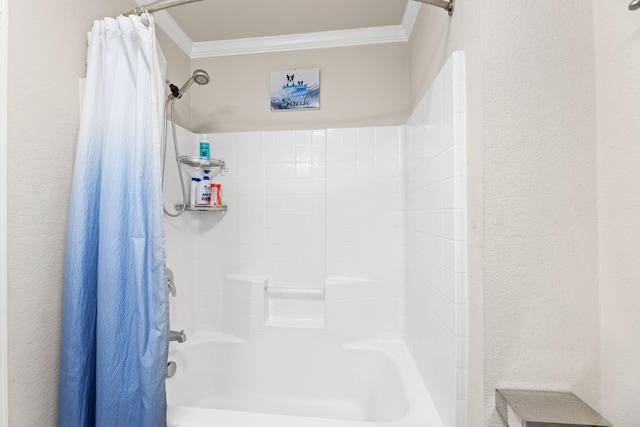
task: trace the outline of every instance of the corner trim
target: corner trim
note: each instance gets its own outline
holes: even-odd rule
[[[8,111],[7,107],[8,71],[8,0],[0,0],[0,136],[0,427],[8,427],[8,414],[9,410],[8,399],[8,322],[7,311],[8,307],[7,284],[7,175],[7,117]]]

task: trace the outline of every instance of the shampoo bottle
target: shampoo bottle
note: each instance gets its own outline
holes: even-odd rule
[[[198,196],[197,203],[199,205],[210,205],[211,201],[211,182],[209,176],[208,177],[209,170],[204,170],[204,176],[199,186]]]
[[[198,193],[201,180],[198,178],[194,177],[191,181],[190,194],[190,205],[194,206],[198,204]]]
[[[200,134],[199,151],[199,155],[200,159],[204,160],[208,160],[210,157],[210,144],[208,140],[206,135],[202,134],[201,136]]]

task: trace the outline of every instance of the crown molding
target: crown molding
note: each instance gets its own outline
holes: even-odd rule
[[[421,3],[414,1],[409,0],[405,9],[401,25],[403,28],[407,39],[410,39],[417,16],[420,9]]]
[[[176,21],[171,16],[166,10],[153,13],[153,16],[156,23],[188,56],[193,49],[194,42]]]
[[[199,58],[242,55],[313,49],[401,42],[405,42],[409,40],[420,7],[420,3],[409,0],[401,24],[388,26],[288,35],[201,42],[194,42],[166,10],[153,13],[156,22],[181,49],[192,59]],[[136,0],[137,4],[149,3],[149,0]]]
[[[193,58],[216,57],[223,56],[268,53],[286,51],[327,48],[386,43],[407,41],[403,28],[399,25],[391,26],[311,33],[265,37],[194,43],[189,57]]]

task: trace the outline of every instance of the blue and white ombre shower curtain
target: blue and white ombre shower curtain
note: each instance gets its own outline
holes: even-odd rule
[[[73,178],[66,243],[62,343],[59,388],[59,427],[118,426],[127,427],[166,426],[165,378],[168,346],[168,292],[166,279],[160,157],[164,59],[157,45],[153,24],[146,27],[138,16],[96,21],[89,33],[87,72]]]

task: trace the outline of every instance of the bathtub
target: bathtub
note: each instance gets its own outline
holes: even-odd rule
[[[199,333],[180,344],[171,343],[169,359],[178,363],[177,374],[166,381],[168,406],[167,415],[167,427],[378,427],[442,427],[442,423],[405,345],[394,341],[370,341],[344,346],[332,345],[320,340],[275,339],[247,341],[228,335]]]

